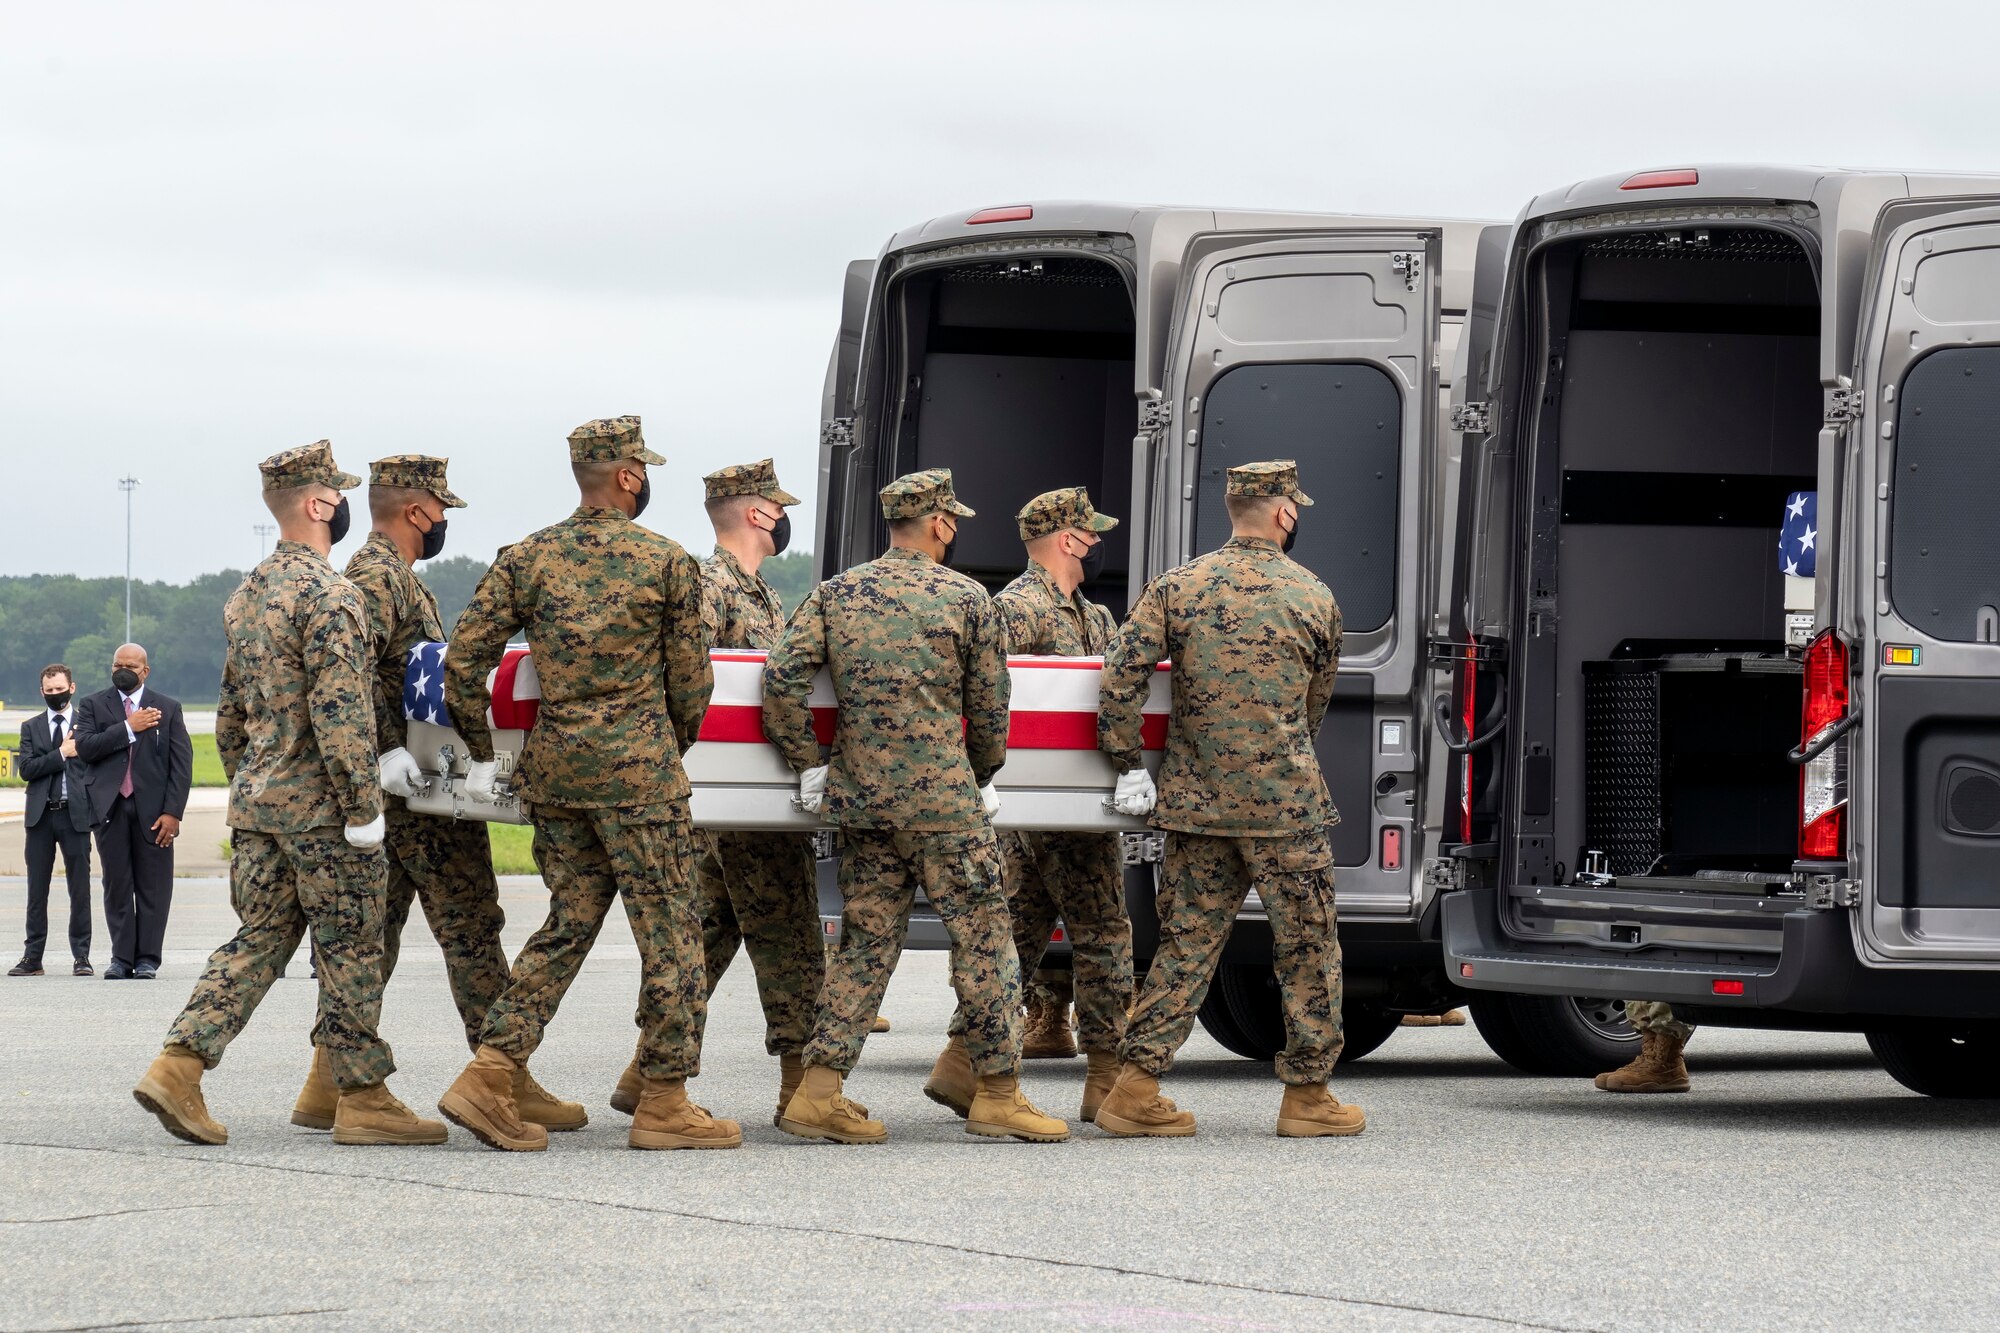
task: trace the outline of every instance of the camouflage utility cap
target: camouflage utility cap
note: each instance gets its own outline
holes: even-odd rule
[[[1314,503],[1299,487],[1297,464],[1292,459],[1245,464],[1227,469],[1227,495],[1251,497],[1282,497],[1291,499],[1300,506],[1309,506]]]
[[[1101,514],[1093,509],[1085,487],[1070,487],[1043,493],[1030,500],[1016,516],[1021,538],[1026,542],[1067,529],[1076,529],[1096,533],[1108,532],[1118,525],[1117,519]]]
[[[754,463],[729,466],[708,474],[703,478],[708,501],[742,495],[758,496],[784,506],[796,506],[803,502],[778,486],[773,459],[767,458]]]
[[[663,465],[667,460],[645,447],[641,431],[640,418],[634,414],[594,420],[577,427],[568,435],[572,462],[616,461],[634,459],[653,465]]]
[[[952,475],[949,469],[937,468],[903,475],[882,488],[879,495],[884,518],[891,521],[947,513],[963,517],[975,516],[975,511],[961,503],[954,497]]]
[[[446,477],[447,459],[412,454],[388,456],[372,463],[369,481],[371,485],[432,492],[447,508],[466,507],[466,503],[448,488]]]
[[[325,485],[338,490],[351,490],[361,485],[361,478],[340,470],[334,460],[330,442],[321,440],[310,445],[285,450],[266,459],[259,465],[265,492],[290,489],[313,484]]]

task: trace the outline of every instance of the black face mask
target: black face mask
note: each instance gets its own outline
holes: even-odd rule
[[[1105,543],[1101,540],[1091,546],[1085,554],[1079,558],[1083,583],[1090,583],[1097,579],[1102,570],[1106,554]]]
[[[650,501],[651,492],[650,475],[642,477],[642,485],[635,497],[635,506],[631,517],[635,520],[645,511]]]
[[[773,544],[773,555],[782,554],[788,547],[792,530],[790,514],[786,513],[780,516],[769,531]]]
[[[62,692],[60,693],[46,693],[42,696],[45,704],[50,711],[60,711],[67,706],[73,696],[73,692]]]
[[[952,564],[958,542],[958,532],[955,526],[951,537],[945,544],[939,563],[948,566]]]
[[[448,524],[448,520],[440,518],[433,525],[430,530],[421,535],[421,547],[418,559],[429,560],[438,556],[444,548]]]
[[[1281,543],[1281,551],[1288,554],[1292,551],[1297,541],[1299,521],[1295,512],[1293,524],[1291,528],[1286,534]]]
[[[351,521],[351,511],[347,497],[342,496],[328,521],[331,543],[336,545],[343,541],[349,530]]]
[[[140,686],[140,678],[136,672],[128,668],[115,668],[112,673],[112,683],[119,692],[129,695]]]

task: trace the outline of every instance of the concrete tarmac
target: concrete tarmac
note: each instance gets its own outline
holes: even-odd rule
[[[1693,1094],[1629,1099],[1511,1073],[1467,1029],[1409,1029],[1335,1077],[1336,1093],[1367,1108],[1371,1128],[1357,1140],[1283,1141],[1270,1134],[1280,1092],[1267,1067],[1230,1057],[1197,1030],[1167,1089],[1202,1120],[1192,1141],[1115,1141],[1079,1125],[1072,1143],[1044,1146],[974,1140],[919,1092],[952,1005],[941,955],[906,955],[884,1007],[896,1030],[871,1040],[849,1091],[890,1124],[891,1143],[873,1148],[804,1144],[770,1125],[777,1065],[766,1055],[749,967],[740,957],[713,1002],[699,1101],[746,1126],[737,1152],[634,1153],[604,1100],[632,1048],[637,953],[616,911],[533,1064],[545,1086],[589,1103],[593,1124],[535,1156],[498,1155],[457,1130],[441,1149],[346,1149],[286,1121],[307,1061],[314,992],[301,959],[206,1083],[210,1108],[232,1131],[226,1148],[194,1148],[167,1137],[129,1095],[210,948],[234,928],[221,881],[181,881],[164,975],[157,983],[0,979],[0,1330],[226,1326],[245,1329],[658,1326],[671,1328],[1652,1329],[1990,1326],[2000,1232],[2000,1104],[1932,1102],[1899,1089],[1853,1036],[1701,1031],[1693,1045]],[[426,1111],[467,1058],[440,964],[418,917],[386,1001],[384,1027],[401,1065],[391,1087]],[[1029,1064],[1029,1092],[1045,1109],[1073,1116],[1083,1070],[1078,1060]],[[509,953],[539,921],[546,899],[528,880],[506,883]]]

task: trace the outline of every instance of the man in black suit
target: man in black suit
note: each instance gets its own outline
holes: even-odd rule
[[[146,685],[150,670],[144,648],[126,643],[113,656],[113,688],[84,698],[79,705],[77,752],[89,765],[89,791],[104,882],[105,909],[113,956],[105,979],[152,978],[157,974],[173,886],[173,850],[191,786],[192,748],[180,704]]]
[[[63,855],[70,901],[69,934],[74,976],[91,976],[92,907],[90,900],[90,807],[86,766],[78,757],[73,672],[64,664],[51,664],[40,677],[45,713],[26,719],[21,729],[20,774],[26,780],[25,853],[28,875],[27,932],[22,959],[7,975],[40,976],[48,925],[48,900],[57,850]]]

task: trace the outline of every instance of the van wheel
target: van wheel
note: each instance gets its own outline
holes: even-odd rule
[[[1286,1041],[1281,994],[1273,970],[1266,964],[1224,964],[1218,970],[1197,1018],[1204,1030],[1228,1051],[1248,1059],[1269,1061],[1283,1051]],[[1378,1048],[1399,1028],[1401,1016],[1365,1002],[1348,1001],[1344,1006],[1342,1064],[1359,1059]]]
[[[1870,1031],[1865,1035],[1869,1046],[1892,1078],[1910,1090],[1934,1098],[2000,1098],[2000,1025],[1960,1023]]]
[[[1472,1018],[1483,1039],[1499,1058],[1526,1074],[1550,1077],[1590,1077],[1620,1067],[1633,1059],[1639,1038],[1624,1016],[1622,1001],[1596,998],[1482,993],[1471,1002]]]

